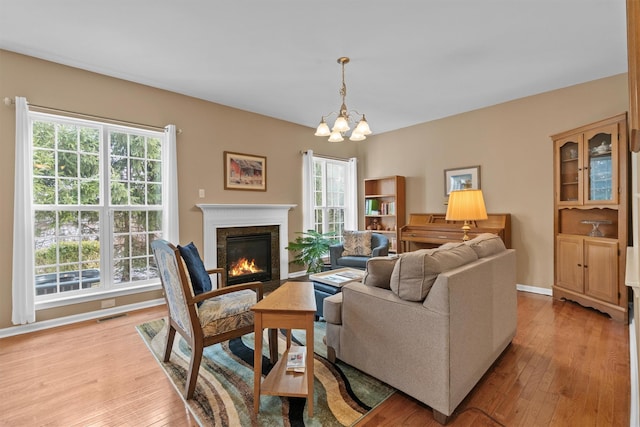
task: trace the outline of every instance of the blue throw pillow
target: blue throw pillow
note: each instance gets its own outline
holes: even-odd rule
[[[198,295],[204,292],[210,291],[212,288],[212,284],[211,279],[205,268],[201,258],[195,245],[192,242],[185,246],[178,245],[178,248],[182,257],[185,261],[192,284],[194,294]]]

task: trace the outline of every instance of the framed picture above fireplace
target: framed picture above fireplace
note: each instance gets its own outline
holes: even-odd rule
[[[231,190],[266,191],[266,157],[254,155],[224,151],[224,190]]]

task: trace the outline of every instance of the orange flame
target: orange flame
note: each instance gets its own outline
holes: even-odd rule
[[[240,275],[257,273],[263,271],[257,267],[254,260],[249,261],[245,258],[241,258],[233,264],[229,270],[229,275],[232,277],[240,276]]]

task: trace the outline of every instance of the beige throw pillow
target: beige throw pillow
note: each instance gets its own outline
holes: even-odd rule
[[[390,280],[395,265],[398,260],[398,256],[387,256],[385,257],[374,257],[367,260],[365,274],[363,278],[363,282],[365,285],[387,289],[390,289]]]
[[[390,285],[392,291],[402,299],[410,301],[421,301],[425,299],[439,274],[474,261],[478,258],[475,252],[468,245],[461,245],[448,249],[431,249],[405,253],[400,254],[391,276]]]
[[[342,256],[371,256],[372,252],[371,243],[371,231],[344,231],[343,234],[344,239]]]
[[[479,258],[486,257],[506,250],[504,243],[498,235],[490,233],[484,233],[464,243],[474,250]]]

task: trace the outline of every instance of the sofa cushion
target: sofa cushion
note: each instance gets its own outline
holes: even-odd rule
[[[449,249],[435,249],[421,250],[400,254],[392,273],[390,283],[391,290],[402,299],[409,301],[421,301],[425,299],[439,274],[474,261],[478,258],[474,250],[466,245],[459,245]]]
[[[344,231],[343,236],[344,240],[343,245],[343,251],[342,256],[371,256],[372,251],[371,244],[371,231]]]
[[[479,258],[483,258],[506,250],[504,243],[498,235],[490,233],[484,233],[464,243],[474,250]]]
[[[377,287],[386,289],[390,289],[390,280],[395,265],[398,260],[398,256],[388,256],[386,257],[374,257],[367,260],[365,274],[362,281],[365,285]]]
[[[211,279],[203,264],[202,260],[196,247],[193,242],[191,242],[184,246],[177,245],[183,259],[186,265],[191,282],[193,293],[196,295],[213,290],[212,289],[212,284]]]

